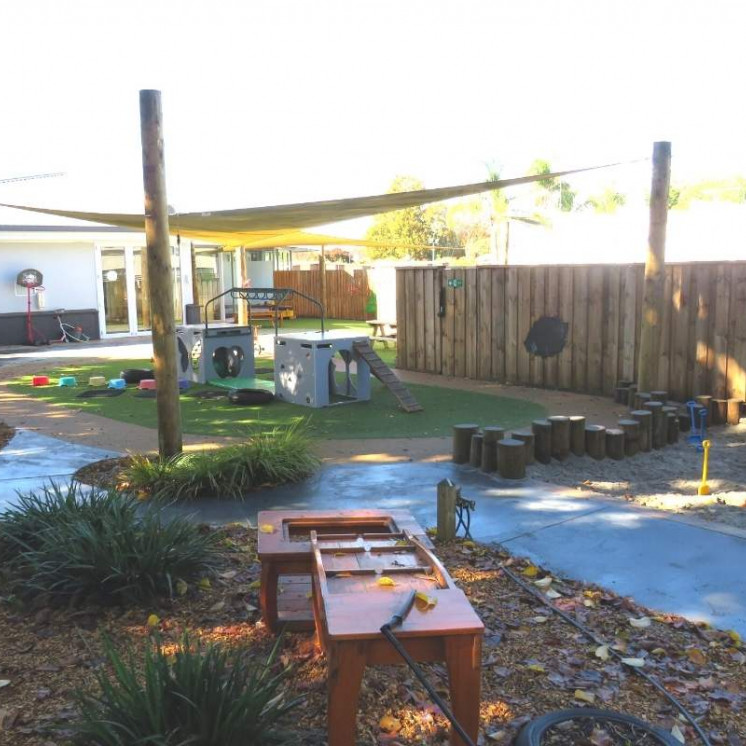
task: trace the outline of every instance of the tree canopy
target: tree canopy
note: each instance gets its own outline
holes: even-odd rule
[[[446,207],[437,204],[428,206],[419,206],[382,214],[375,217],[366,235],[368,239],[378,242],[384,242],[389,245],[379,247],[371,246],[367,249],[368,256],[373,259],[388,258],[400,258],[427,259],[431,257],[435,247],[451,247],[456,245],[456,238],[447,225],[446,216]],[[424,184],[414,176],[397,176],[387,192],[394,193],[424,189]]]

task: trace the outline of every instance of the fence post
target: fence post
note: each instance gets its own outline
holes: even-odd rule
[[[455,538],[455,519],[456,499],[460,493],[460,488],[455,485],[448,479],[442,479],[437,486],[437,538],[441,541],[448,541]]]
[[[655,142],[653,152],[653,171],[650,204],[649,240],[646,258],[643,293],[643,300],[638,363],[638,391],[650,391],[658,386],[658,375],[664,296],[665,268],[665,247],[671,163],[671,142]]]

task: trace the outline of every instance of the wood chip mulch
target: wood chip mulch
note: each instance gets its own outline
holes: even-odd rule
[[[1,421],[0,422],[0,451],[8,444],[15,434],[15,429],[12,427]]]
[[[698,743],[691,729],[677,716],[672,706],[628,666],[611,658],[549,609],[554,603],[656,677],[697,717],[713,744],[741,745],[746,731],[746,653],[738,635],[646,609],[602,589],[551,576],[542,569],[493,548],[458,542],[437,546],[437,552],[485,622],[481,744],[511,744],[520,726],[531,718],[554,710],[588,706],[625,712],[670,731],[680,731],[687,745]],[[75,713],[71,692],[77,687],[91,687],[93,668],[101,664],[101,632],[118,644],[149,640],[148,615],[157,614],[163,641],[177,643],[183,631],[228,645],[251,645],[264,654],[273,643],[258,614],[259,565],[256,559],[256,531],[236,525],[225,528],[223,563],[211,579],[189,588],[185,596],[146,607],[108,608],[92,603],[74,608],[22,607],[0,589],[0,679],[9,682],[0,688],[0,742],[9,746],[60,746],[66,742]],[[358,719],[359,744],[447,744],[447,723],[405,666],[368,668],[363,682]],[[306,695],[305,703],[292,715],[293,743],[320,746],[325,743],[326,667],[309,634],[286,634],[281,660],[298,668],[292,678],[293,693]],[[504,565],[545,595],[545,601],[536,600],[506,576]],[[422,666],[439,690],[448,691],[444,665]]]

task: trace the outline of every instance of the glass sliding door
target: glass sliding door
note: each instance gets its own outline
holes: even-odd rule
[[[105,330],[105,334],[126,333],[130,332],[127,278],[127,269],[126,254],[123,248],[101,250],[101,260],[103,287],[103,298]]]
[[[151,318],[149,296],[149,282],[147,270],[146,249],[138,247],[133,249],[132,259],[135,282],[135,296],[137,327],[138,332],[151,331]],[[172,247],[171,252],[173,286],[174,316],[176,324],[181,324],[183,319],[183,310],[181,284],[180,259],[178,248]]]

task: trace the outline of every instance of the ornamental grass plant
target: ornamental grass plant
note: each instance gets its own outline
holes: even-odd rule
[[[67,486],[51,485],[36,493],[20,494],[15,505],[0,515],[0,560],[4,563],[13,591],[21,597],[46,596],[52,601],[88,598],[119,602],[144,601],[155,597],[172,595],[178,580],[188,581],[211,571],[220,535],[205,531],[187,518],[164,519],[156,506],[145,505],[135,497],[112,490],[88,489],[75,482]]]
[[[204,645],[185,637],[176,650],[169,650],[156,639],[155,644],[148,642],[143,658],[129,648],[122,656],[107,639],[104,644],[107,665],[98,669],[95,674],[98,693],[77,693],[80,719],[76,726],[76,743],[101,746],[145,746],[261,746],[285,740],[278,722],[302,700],[287,698],[285,686],[292,671],[276,662],[280,639],[275,645],[267,659],[261,659],[249,650],[226,649],[216,644]]]
[[[178,454],[169,460],[153,459],[145,455],[135,455],[123,473],[125,489],[161,500],[188,500],[200,497],[213,497],[245,499],[249,492],[262,486],[298,482],[314,473],[321,462],[313,452],[310,439],[302,426],[294,425],[255,433],[244,442],[217,449]]]

